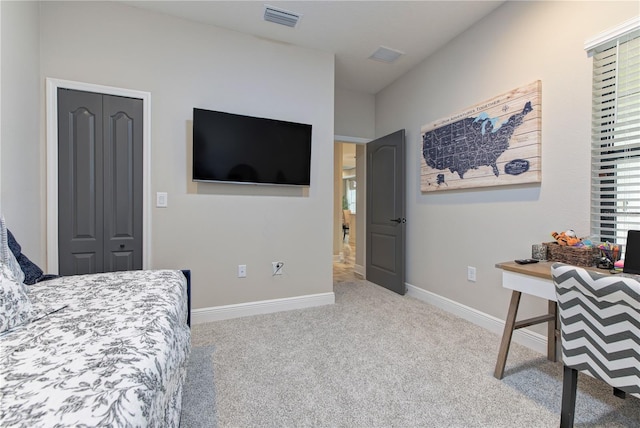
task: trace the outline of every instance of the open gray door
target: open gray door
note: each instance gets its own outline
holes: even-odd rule
[[[367,144],[366,198],[367,202],[366,219],[366,279],[402,295],[406,294],[405,276],[405,131],[401,130],[373,141]]]

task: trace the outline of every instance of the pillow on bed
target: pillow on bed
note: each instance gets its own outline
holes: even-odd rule
[[[7,229],[8,244],[9,248],[15,257],[23,274],[23,282],[28,285],[34,285],[43,275],[43,271],[24,254],[21,251],[21,247],[15,239],[12,233]]]
[[[14,278],[21,283],[24,283],[25,279],[25,275],[22,269],[13,252],[14,251],[8,251],[6,255],[2,258],[6,257],[8,259],[4,261],[8,264],[8,266],[12,273]],[[7,232],[10,233],[8,230],[7,228]]]
[[[7,331],[15,327],[31,320],[33,313],[32,305],[26,291],[26,287],[19,278],[13,271],[12,266],[12,259],[13,255],[9,249],[8,244],[6,224],[3,216],[0,216],[0,324],[0,333]]]
[[[16,280],[9,269],[8,264],[3,262],[1,267],[0,286],[0,334],[20,325],[28,322],[32,319],[33,313],[31,302],[26,293],[24,285]]]

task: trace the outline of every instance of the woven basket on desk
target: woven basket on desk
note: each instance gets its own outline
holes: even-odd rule
[[[564,246],[560,245],[556,242],[549,242],[544,244],[547,246],[547,259],[550,261],[558,261],[576,266],[589,267],[595,265],[595,262],[599,254],[597,248],[582,247]]]

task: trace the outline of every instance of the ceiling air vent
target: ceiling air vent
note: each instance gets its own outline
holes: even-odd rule
[[[290,27],[295,27],[299,21],[301,17],[301,15],[293,12],[280,9],[273,7],[274,6],[265,5],[264,20],[267,21],[283,25]]]
[[[381,46],[368,58],[374,60],[388,63],[392,63],[405,53],[404,52]]]

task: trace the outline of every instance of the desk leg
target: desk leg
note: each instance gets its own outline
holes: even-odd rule
[[[548,303],[548,313],[553,316],[553,320],[548,321],[547,342],[548,360],[555,362],[557,360],[556,347],[557,341],[556,337],[556,333],[558,329],[557,308],[557,302],[549,300]]]
[[[519,303],[521,295],[521,292],[513,290],[509,308],[500,347],[497,361],[494,373],[494,377],[498,379],[502,379],[504,372],[506,361],[515,325]]]

